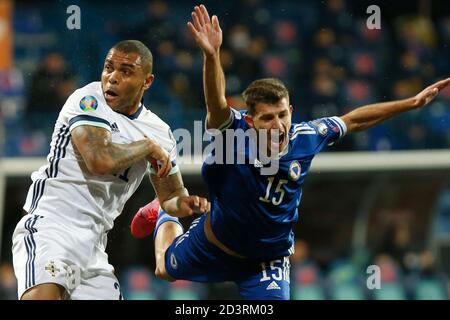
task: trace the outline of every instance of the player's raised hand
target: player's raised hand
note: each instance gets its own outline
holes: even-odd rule
[[[203,50],[205,54],[212,55],[216,53],[219,49],[222,43],[222,33],[217,16],[213,15],[211,19],[208,12],[204,5],[196,6],[195,5],[194,10],[191,14],[193,19],[187,23],[188,28],[190,31],[199,47]]]
[[[172,166],[168,152],[166,151],[159,145],[155,142],[153,140],[149,139],[150,148],[150,152],[147,159],[151,164],[154,169],[157,173],[157,176],[160,178],[167,176],[171,170]]]
[[[450,84],[450,78],[447,78],[447,79],[439,81],[429,86],[419,93],[414,97],[414,105],[417,107],[422,107],[426,105],[434,99],[438,94],[438,93]]]
[[[206,200],[208,199],[204,198],[194,195],[190,195],[192,196],[188,196],[180,197],[178,200],[178,206],[179,210],[178,211],[179,216],[186,216],[191,215],[195,213],[202,214],[206,213],[210,211],[210,203]]]

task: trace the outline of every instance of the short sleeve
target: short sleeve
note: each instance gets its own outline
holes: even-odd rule
[[[347,129],[345,123],[338,117],[330,117],[326,118],[322,118],[311,121],[293,125],[290,139],[299,141],[295,145],[303,151],[313,155],[317,154],[328,146],[332,145],[346,134]]]
[[[206,120],[205,123],[205,130],[208,134],[213,135],[217,133],[218,131],[223,132],[228,129],[235,129],[242,128],[240,129],[245,129],[249,128],[244,118],[245,112],[246,111],[239,111],[233,108],[230,108],[230,115],[228,119],[221,125],[216,129],[207,129],[206,126]]]
[[[346,134],[347,129],[345,124],[339,117],[335,116],[333,117],[322,118],[308,122],[308,123],[316,132],[320,138],[322,140],[328,145],[332,145]]]
[[[111,126],[108,120],[108,113],[106,108],[110,108],[99,101],[99,98],[91,94],[82,94],[76,90],[68,99],[63,107],[62,111],[68,120],[70,131],[79,126],[88,125],[99,127],[111,131]]]

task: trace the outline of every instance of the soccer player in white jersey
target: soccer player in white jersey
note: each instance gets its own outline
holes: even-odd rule
[[[15,273],[18,280],[18,299],[121,299],[120,288],[105,251],[108,231],[112,229],[114,220],[121,212],[126,202],[138,187],[146,172],[150,171],[150,179],[163,208],[172,215],[177,217],[206,212],[209,205],[206,199],[189,195],[176,164],[176,143],[167,124],[143,105],[142,98],[145,90],[149,89],[153,81],[151,52],[143,43],[133,40],[118,42],[107,54],[100,82],[93,82],[76,91],[68,98],[59,115],[54,130],[47,164],[31,175],[32,182],[24,207],[27,214],[18,222],[13,237],[13,260]]]

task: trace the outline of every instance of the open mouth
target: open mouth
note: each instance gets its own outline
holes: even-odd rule
[[[270,137],[271,149],[277,148],[277,149],[281,149],[286,137],[284,133],[279,133],[281,134],[271,134]],[[278,150],[280,151],[282,150]]]
[[[285,134],[283,133],[282,132],[279,136],[279,141],[280,145],[282,145],[285,139]]]
[[[108,101],[113,100],[118,97],[118,94],[114,91],[110,89],[108,89],[108,90],[104,92],[105,99]]]

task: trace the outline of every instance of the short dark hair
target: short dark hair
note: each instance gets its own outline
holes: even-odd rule
[[[246,104],[248,111],[250,115],[255,115],[255,108],[258,103],[263,103],[274,104],[279,102],[282,98],[286,98],[289,103],[289,94],[287,89],[283,82],[275,78],[266,78],[253,81],[242,94],[242,96]]]
[[[111,49],[112,51],[113,49],[124,53],[137,53],[141,58],[143,70],[148,73],[152,73],[153,61],[153,57],[151,52],[149,48],[145,44],[140,41],[136,40],[124,40],[114,45]]]

